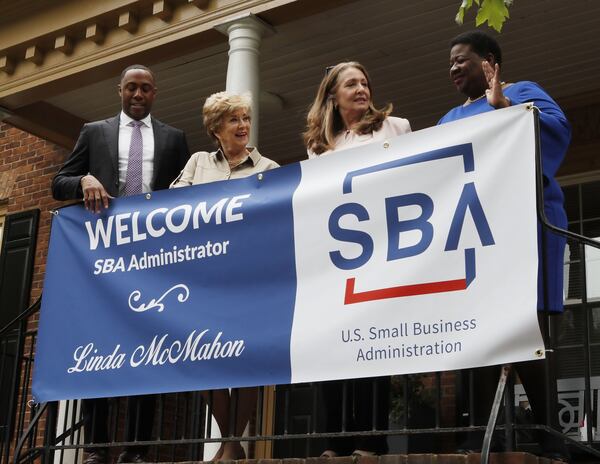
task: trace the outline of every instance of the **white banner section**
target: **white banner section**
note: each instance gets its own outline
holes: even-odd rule
[[[297,279],[297,292],[291,342],[292,383],[300,382],[458,369],[543,358],[543,346],[536,315],[537,279],[537,234],[535,196],[535,139],[533,111],[522,105],[477,116],[376,143],[350,149],[302,163],[302,180],[293,200]]]

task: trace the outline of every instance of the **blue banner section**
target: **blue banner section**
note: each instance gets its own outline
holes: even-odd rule
[[[79,205],[60,209],[53,220],[41,313],[33,385],[33,397],[39,402],[71,398],[87,398],[285,383],[290,383],[290,339],[296,291],[292,197],[300,181],[300,165],[296,163],[258,176],[179,189],[113,200],[109,209],[99,215],[92,214]]]

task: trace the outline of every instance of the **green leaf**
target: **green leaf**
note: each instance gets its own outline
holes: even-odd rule
[[[455,17],[455,21],[458,25],[462,25],[464,21],[464,16],[466,12],[472,7],[474,1],[479,7],[481,0],[462,0],[461,4],[457,13]],[[511,2],[514,0],[503,0],[506,2]]]
[[[504,23],[509,16],[509,12],[504,0],[483,0],[476,17],[476,26],[479,26],[487,21],[488,25],[497,31],[500,32]]]
[[[455,22],[459,25],[462,25],[464,21],[464,15],[466,11],[472,7],[473,1],[474,0],[462,0],[462,2],[455,18]],[[478,5],[479,5],[479,0],[475,0]]]

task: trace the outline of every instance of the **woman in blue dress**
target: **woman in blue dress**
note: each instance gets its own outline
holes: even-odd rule
[[[451,40],[450,63],[450,78],[457,89],[468,98],[463,104],[454,108],[440,119],[440,124],[525,102],[532,102],[540,111],[540,130],[545,212],[548,219],[552,224],[561,228],[567,228],[567,220],[563,205],[563,195],[555,176],[565,156],[571,137],[570,126],[563,112],[554,100],[536,83],[527,81],[504,83],[500,77],[502,58],[500,46],[494,38],[480,31],[471,31],[460,35]],[[544,313],[560,313],[563,309],[563,267],[565,239],[538,226],[538,248],[539,256],[538,279],[538,317],[542,326]],[[538,423],[545,424],[558,428],[558,417],[556,411],[556,385],[549,385],[551,404],[550,419],[546,415],[545,404],[547,400],[544,370],[544,362],[531,361],[517,364],[517,368]],[[475,393],[481,416],[475,418],[475,425],[485,425],[490,411],[498,375],[498,368],[485,368],[476,374],[480,381],[483,374],[489,380]],[[548,434],[544,434],[541,438],[542,453],[555,458],[565,458],[568,454],[563,441],[554,439]],[[507,227],[518,227],[518,224],[507,224]],[[542,252],[542,243],[545,243],[545,253]]]

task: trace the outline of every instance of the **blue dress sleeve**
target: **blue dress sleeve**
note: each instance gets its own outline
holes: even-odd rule
[[[532,102],[540,109],[540,126],[541,146],[543,166],[543,172],[546,183],[549,178],[554,178],[565,156],[571,137],[571,128],[564,113],[555,101],[537,84],[529,81],[524,81],[514,85],[518,92],[516,96],[509,95],[513,104]]]

